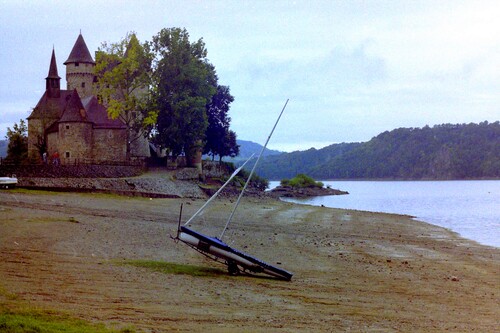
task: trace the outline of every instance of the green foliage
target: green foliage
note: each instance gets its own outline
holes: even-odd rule
[[[9,141],[8,145],[7,152],[6,162],[18,165],[26,162],[28,158],[28,147],[27,126],[24,120],[21,118],[19,124],[15,123],[12,129],[7,128],[7,133],[6,137]]]
[[[318,182],[316,181],[312,178],[304,174],[299,174],[294,177],[295,178],[289,179],[285,179],[281,180],[281,185],[284,186],[290,186],[296,188],[316,187],[323,188],[324,184],[322,182]]]
[[[229,109],[229,105],[234,101],[234,97],[230,94],[229,87],[218,85],[216,94],[212,97],[211,101],[207,106],[208,125],[206,133],[206,142],[203,153],[211,155],[212,159],[217,155],[219,155],[219,160],[226,156],[234,157],[238,155],[239,151],[239,147],[236,142],[236,133],[229,130],[229,127],[231,119],[228,115]]]
[[[348,152],[358,147],[361,143],[343,143],[331,145],[320,150],[312,148],[305,151],[297,151],[290,153],[283,153],[270,156],[264,156],[257,169],[260,175],[267,178],[272,179],[290,178],[301,173],[311,175],[312,168],[316,166],[324,163]],[[326,179],[322,177],[316,177]]]
[[[8,333],[30,333],[34,332],[39,333],[65,332],[70,333],[110,333],[114,332],[131,333],[136,331],[129,328],[118,330],[107,329],[103,324],[93,324],[67,316],[48,311],[43,312],[39,310],[4,310],[0,312],[0,331]]]
[[[206,112],[206,107],[216,91],[217,79],[214,67],[206,60],[207,53],[204,42],[200,39],[192,44],[189,40],[189,35],[186,29],[172,28],[163,29],[155,36],[150,44],[155,56],[154,69],[154,100],[159,112],[155,129],[155,142],[161,146],[168,149],[175,158],[183,152],[188,155],[192,150],[193,146],[197,145],[205,139],[205,135],[208,124]]]
[[[125,260],[127,261],[120,262],[120,264],[133,265],[131,266],[146,268],[163,273],[168,274],[178,274],[195,276],[200,277],[213,277],[223,275],[227,275],[225,271],[215,268],[204,267],[191,265],[172,263],[160,261],[142,260]]]
[[[237,136],[235,132],[231,130],[227,130],[222,138],[222,144],[219,151],[218,156],[219,154],[219,160],[221,161],[223,157],[228,156],[232,158],[236,157],[239,153],[239,146],[237,143]]]
[[[113,119],[120,119],[127,127],[127,158],[130,158],[130,144],[141,136],[145,136],[156,120],[157,114],[149,97],[148,87],[151,83],[151,72],[152,54],[149,50],[148,44],[141,45],[134,32],[129,34],[119,42],[111,44],[103,43],[96,55],[96,66],[95,71],[97,79],[96,93],[107,108],[108,115]]]
[[[365,143],[337,144],[318,150],[313,149],[303,152],[295,152],[265,158],[259,168],[259,174],[272,179],[280,179],[298,173],[305,173],[317,179],[448,179],[493,178],[500,178],[500,122],[493,123],[483,122],[479,124],[447,124],[421,128],[402,128],[382,133]]]
[[[249,186],[256,188],[259,190],[263,191],[269,187],[269,181],[266,179],[254,173],[250,181]],[[244,185],[250,174],[249,172],[244,169],[242,169],[235,178],[235,181],[239,181],[240,182],[240,186],[244,186]]]

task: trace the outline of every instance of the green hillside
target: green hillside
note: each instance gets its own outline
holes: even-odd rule
[[[231,162],[238,166],[242,164],[249,158],[254,154],[255,158],[259,155],[263,147],[263,146],[257,143],[250,141],[241,140],[237,140],[237,144],[240,146],[239,150],[239,154],[236,158],[227,157],[223,157],[223,161],[227,162]],[[282,152],[266,148],[263,154],[263,157],[277,155],[282,154]],[[204,157],[207,158],[209,157]]]
[[[421,128],[401,128],[383,133],[364,143],[349,143],[335,144],[319,150],[314,149],[266,157],[258,169],[259,175],[274,180],[292,177],[298,173],[305,173],[317,179],[453,179],[500,178],[500,122],[493,123],[483,122],[479,124],[446,124]]]
[[[345,154],[360,146],[360,143],[342,143],[332,145],[319,150],[312,148],[305,151],[297,151],[289,153],[283,153],[279,155],[267,156],[262,159],[257,169],[259,175],[269,179],[278,180],[285,178],[292,178],[298,174],[306,174],[310,175],[314,168]]]

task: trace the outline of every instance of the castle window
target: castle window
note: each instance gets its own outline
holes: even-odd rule
[[[85,82],[82,82],[81,85],[82,88],[85,88]]]
[[[65,153],[65,157],[68,158],[70,158],[70,152],[66,151]]]
[[[66,129],[69,130],[70,126],[68,125],[66,125]]]
[[[75,62],[75,67],[79,67],[79,62]]]

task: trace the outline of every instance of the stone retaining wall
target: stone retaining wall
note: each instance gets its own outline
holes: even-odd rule
[[[117,178],[137,176],[145,172],[145,168],[141,166],[102,165],[85,165],[62,165],[58,166],[48,165],[23,165],[19,166],[9,165],[0,165],[0,176],[9,176],[14,174],[18,177],[29,177],[52,178]]]

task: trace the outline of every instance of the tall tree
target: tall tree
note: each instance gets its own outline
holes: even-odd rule
[[[234,97],[230,93],[230,89],[226,86],[218,85],[216,94],[212,97],[211,102],[207,105],[208,127],[206,133],[206,142],[204,150],[204,153],[212,156],[212,160],[217,155],[219,155],[219,161],[225,156],[237,155],[239,151],[236,141],[236,135],[233,131],[231,135],[229,128],[231,119],[228,115],[230,104],[234,101]]]
[[[219,162],[221,162],[223,157],[227,156],[231,157],[235,157],[239,154],[239,150],[240,146],[237,143],[237,137],[235,132],[231,130],[228,129],[225,134],[224,136],[222,148],[219,152]]]
[[[154,88],[155,100],[158,110],[158,116],[155,131],[155,142],[170,152],[174,158],[184,153],[188,156],[197,150],[202,150],[207,124],[206,106],[216,91],[217,78],[214,67],[206,60],[207,52],[203,39],[190,43],[187,29],[173,28],[161,30],[153,39],[151,47],[155,54],[154,71]]]
[[[6,137],[9,141],[6,160],[8,163],[12,163],[18,165],[26,161],[28,156],[28,149],[27,126],[25,122],[22,118],[19,123],[20,124],[14,123],[13,129],[7,128],[7,133]]]
[[[107,107],[108,115],[113,119],[120,119],[127,128],[126,159],[130,160],[131,143],[140,137],[147,135],[148,130],[156,120],[156,113],[151,108],[149,89],[151,85],[152,63],[152,54],[149,50],[149,43],[141,44],[134,33],[130,33],[119,42],[111,44],[103,43],[96,55],[97,94]]]

